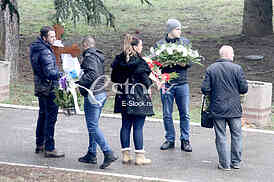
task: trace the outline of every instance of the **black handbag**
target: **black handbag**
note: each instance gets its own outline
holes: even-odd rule
[[[139,85],[138,87],[137,85],[135,89],[135,87],[132,87],[130,93],[128,94],[126,94],[125,102],[126,103],[121,105],[126,107],[126,112],[128,115],[145,116],[150,116],[154,115],[153,106],[151,98],[147,92],[146,89],[140,89]]]
[[[207,108],[205,107],[206,103],[206,97],[207,96],[203,95],[202,100],[201,116],[201,126],[205,128],[213,128],[213,124],[214,120],[208,106]]]

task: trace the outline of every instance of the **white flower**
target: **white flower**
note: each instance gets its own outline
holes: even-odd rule
[[[150,48],[150,52],[153,56],[155,52],[155,51],[153,47]]]
[[[169,47],[166,49],[168,54],[171,55],[173,54],[173,49],[170,47]]]
[[[156,50],[155,53],[156,56],[159,56],[160,55],[162,51],[160,50]]]
[[[166,44],[162,44],[160,47],[161,50],[165,50],[167,48]]]
[[[195,58],[200,56],[197,50],[195,51],[193,51],[193,57],[195,57]]]
[[[176,50],[178,51],[176,52],[182,53],[184,51],[184,47],[185,46],[179,45]]]
[[[184,57],[188,56],[189,50],[188,52],[187,48],[184,47],[182,48],[183,52],[182,50],[183,56]]]
[[[170,48],[174,50],[177,49],[178,45],[176,44],[172,44],[171,43]]]

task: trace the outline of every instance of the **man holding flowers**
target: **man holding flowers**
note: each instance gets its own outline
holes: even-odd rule
[[[162,65],[161,70],[162,74],[166,74],[167,76],[170,74],[176,73],[176,78],[166,81],[160,91],[161,95],[161,99],[163,108],[163,117],[166,134],[165,136],[166,140],[159,149],[163,150],[167,150],[175,147],[175,132],[174,125],[172,117],[174,100],[175,100],[179,111],[180,119],[180,128],[181,134],[180,138],[181,142],[181,150],[188,152],[192,152],[192,148],[190,144],[189,137],[190,124],[189,105],[189,86],[187,82],[187,71],[192,65],[191,61],[177,61],[176,59],[170,60],[167,58],[174,53],[173,58],[174,58],[175,53],[181,52],[181,54],[187,54],[187,47],[190,46],[190,42],[187,38],[181,37],[181,24],[178,20],[174,19],[169,19],[167,22],[167,33],[165,37],[157,42],[155,46],[151,50],[156,58],[163,52],[165,52],[161,58],[165,62],[161,62]],[[183,57],[178,55],[178,60]],[[175,48],[176,50],[174,54]]]

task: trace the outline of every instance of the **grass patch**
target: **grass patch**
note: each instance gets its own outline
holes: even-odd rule
[[[14,82],[10,84],[10,98],[7,100],[3,101],[3,103],[8,104],[22,105],[29,106],[38,106],[38,101],[37,97],[34,96],[34,88],[33,84],[20,82]]]
[[[119,32],[126,32],[133,29],[143,30],[144,28],[148,28],[152,32],[164,32],[165,28],[164,24],[168,18],[176,18],[182,21],[184,27],[184,31],[194,31],[201,35],[189,35],[190,37],[197,38],[197,37],[201,38],[212,36],[220,36],[240,33],[242,21],[243,5],[244,0],[236,0],[232,1],[222,0],[210,0],[206,1],[194,0],[186,0],[182,1],[174,0],[152,0],[153,6],[142,5],[138,0],[109,0],[104,2],[108,8],[116,17],[116,25]],[[51,25],[53,21],[51,18],[55,12],[53,0],[34,1],[32,0],[18,0],[19,10],[21,17],[21,33],[27,35],[39,32],[41,26],[46,25]],[[102,25],[95,27],[85,25],[83,20],[78,23],[76,27],[69,23],[65,24],[66,35],[98,34],[105,33],[113,34],[113,30]]]

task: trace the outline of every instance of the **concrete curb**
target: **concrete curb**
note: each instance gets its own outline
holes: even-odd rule
[[[121,174],[117,173],[99,172],[87,170],[79,170],[73,169],[59,168],[47,166],[32,165],[16,163],[2,162],[0,162],[0,165],[6,165],[22,167],[37,168],[50,169],[60,171],[70,172],[81,173],[85,173],[94,175],[105,176],[109,176],[123,178],[141,181],[150,181],[165,182],[187,182],[185,181],[181,181],[165,179],[151,177],[147,177],[134,175]]]
[[[27,106],[20,105],[4,104],[0,104],[0,108],[8,108],[15,109],[32,110],[39,110],[39,107]],[[266,134],[270,134],[274,135],[274,131],[268,130],[257,129],[249,128],[243,128],[242,130],[247,132],[262,133]],[[101,114],[102,117],[109,118],[121,119],[121,115],[119,114],[103,114],[105,113]],[[146,121],[153,122],[161,122],[162,124],[163,120],[161,119],[157,119],[148,117],[146,120]],[[195,126],[200,126],[200,123],[198,123],[190,122],[190,125]],[[179,124],[179,120],[174,120],[175,125],[176,124]],[[59,113],[64,113],[64,111],[60,110],[59,109]],[[84,113],[79,114],[82,115],[84,115]]]

